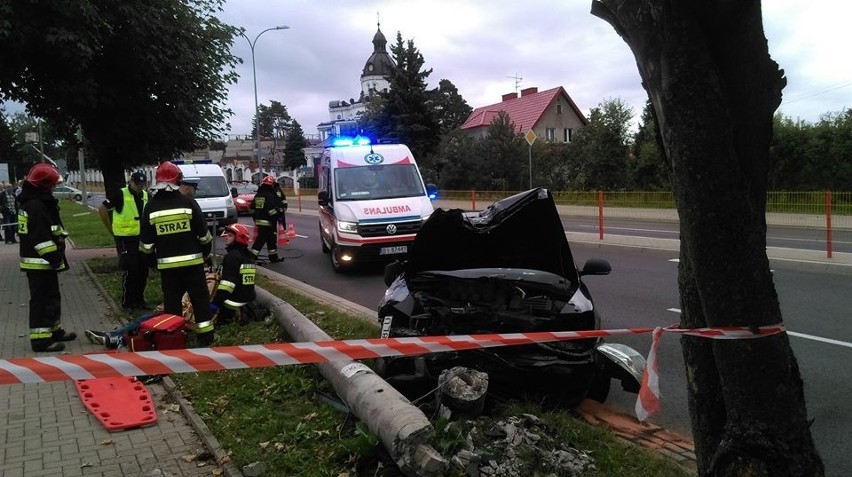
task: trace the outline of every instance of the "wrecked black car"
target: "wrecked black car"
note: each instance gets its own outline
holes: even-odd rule
[[[390,264],[385,270],[385,281],[389,286],[379,306],[378,315],[383,337],[589,330],[600,328],[600,319],[582,277],[588,275],[608,275],[612,267],[603,259],[589,259],[581,270],[577,269],[553,199],[548,190],[538,188],[506,198],[479,212],[437,209],[419,231],[406,261]],[[413,398],[419,393],[435,388],[440,372],[461,365],[488,374],[490,395],[505,396],[535,394],[549,396],[561,405],[574,406],[587,396],[602,402],[609,392],[611,379],[620,380],[625,391],[638,392],[645,360],[640,354],[625,345],[605,343],[599,338],[431,354],[422,356],[380,358],[377,363],[377,372],[397,389]]]

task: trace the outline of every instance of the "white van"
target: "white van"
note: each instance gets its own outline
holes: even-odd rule
[[[207,160],[199,161],[173,161],[180,169],[184,178],[197,180],[198,186],[194,198],[204,214],[209,226],[219,227],[237,222],[237,210],[230,190],[224,174],[220,166]]]
[[[405,257],[421,225],[434,211],[429,194],[434,195],[435,187],[430,184],[427,192],[414,158],[407,146],[399,144],[365,144],[350,140],[338,140],[334,146],[326,148],[321,156],[318,187],[319,223],[322,251],[330,254],[332,267],[337,271],[343,271],[358,263],[374,261],[388,261]]]

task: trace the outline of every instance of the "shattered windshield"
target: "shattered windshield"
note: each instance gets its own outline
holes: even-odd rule
[[[407,197],[424,196],[425,192],[418,170],[414,164],[383,164],[364,166],[339,168],[335,172],[335,188],[337,200],[368,200]]]

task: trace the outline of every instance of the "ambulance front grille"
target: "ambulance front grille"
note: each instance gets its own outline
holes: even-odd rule
[[[421,223],[418,219],[418,221],[399,222],[368,224],[358,224],[358,232],[361,237],[375,237],[392,236],[408,234],[416,234],[419,230]],[[388,232],[388,226],[392,224],[396,227],[396,231],[392,234]]]

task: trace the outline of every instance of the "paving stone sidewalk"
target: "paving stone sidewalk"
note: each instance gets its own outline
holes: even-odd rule
[[[158,416],[158,423],[145,427],[109,433],[85,408],[72,381],[55,383],[0,385],[0,477],[75,476],[165,476],[183,477],[223,475],[213,462],[196,459],[206,449],[201,439],[161,384],[149,385]],[[77,341],[67,343],[65,353],[75,354],[102,351],[102,347],[90,344],[83,335],[84,329],[112,329],[118,323],[108,303],[85,270],[82,261],[91,257],[116,257],[113,249],[69,250],[70,270],[60,274],[63,328],[78,333]],[[18,269],[18,245],[0,244],[0,358],[49,356],[54,353],[33,353],[29,346],[27,318],[29,295],[25,274]]]

